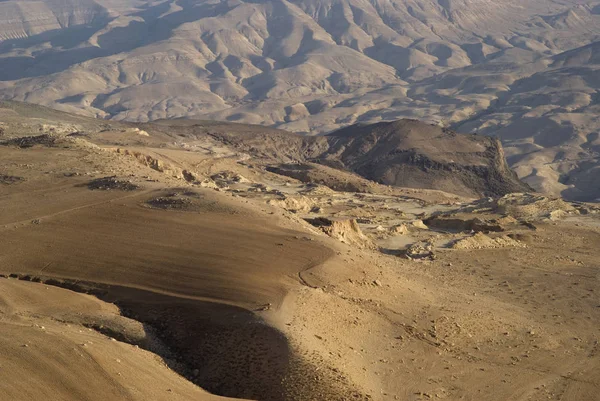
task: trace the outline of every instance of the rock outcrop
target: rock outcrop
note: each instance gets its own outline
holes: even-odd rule
[[[319,217],[312,219],[306,219],[307,222],[318,228],[326,234],[344,243],[357,246],[363,248],[371,248],[375,246],[368,237],[363,234],[356,220],[352,219]]]

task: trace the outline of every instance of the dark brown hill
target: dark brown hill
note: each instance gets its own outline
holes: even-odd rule
[[[435,189],[465,195],[476,195],[497,196],[512,192],[532,191],[526,184],[522,183],[506,163],[501,143],[498,139],[486,136],[459,134],[452,131],[413,120],[400,120],[392,122],[384,122],[365,126],[355,125],[334,132],[328,135],[329,148],[326,154],[319,156],[324,163],[353,171],[366,178],[380,183],[394,186]]]
[[[304,163],[309,162],[322,164],[341,170],[353,172],[367,179],[386,185],[439,190],[467,196],[499,196],[513,192],[525,192],[533,190],[521,181],[506,163],[501,142],[495,138],[480,135],[462,134],[414,120],[400,120],[367,125],[354,125],[320,137],[308,137],[283,131],[259,132],[229,132],[212,134],[223,141],[255,156],[264,158],[273,163],[286,163],[284,171],[291,172],[290,162]]]

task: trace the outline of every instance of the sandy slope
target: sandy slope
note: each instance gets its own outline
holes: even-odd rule
[[[5,279],[0,279],[0,325],[2,332],[0,343],[0,366],[2,378],[0,386],[0,400],[33,400],[40,399],[65,400],[174,400],[217,400],[222,398],[207,394],[169,369],[156,355],[125,343],[117,342],[102,334],[82,326],[81,323],[101,320],[122,325],[131,331],[144,331],[140,323],[122,318],[114,305],[104,303],[93,297],[46,285]]]
[[[215,399],[192,384],[222,396],[269,400],[430,400],[598,400],[598,359],[600,211],[596,205],[570,204],[533,195],[515,195],[496,200],[473,201],[433,191],[404,189],[400,192],[346,193],[304,183],[266,171],[262,163],[222,144],[191,136],[178,138],[165,127],[147,137],[121,126],[99,134],[71,137],[27,147],[0,146],[0,273],[23,279],[0,279],[0,387],[10,400],[45,396],[54,399]],[[40,124],[51,122],[40,116],[11,121],[4,139],[39,132]],[[363,233],[338,231],[333,239],[304,219],[318,217],[339,221],[337,228],[356,227]],[[139,159],[133,152],[143,152],[162,163]],[[416,243],[432,250],[418,257]],[[57,287],[93,292],[98,298]],[[481,236],[513,240],[480,241]],[[182,171],[192,172],[196,179],[188,181]],[[479,249],[474,245],[494,244],[490,249]],[[472,246],[454,247],[461,239]],[[115,180],[94,180],[115,174]],[[440,211],[448,215],[427,219]],[[22,379],[34,375],[33,385]]]
[[[87,188],[72,188],[81,180],[72,180],[70,188],[63,186],[59,192],[50,186],[39,191],[34,198],[31,193],[3,195],[2,202],[6,205],[2,233],[5,251],[4,264],[17,267],[15,272],[42,273],[54,276],[147,288],[193,297],[207,297],[247,305],[275,302],[282,290],[282,280],[327,258],[330,251],[302,240],[295,240],[293,231],[278,229],[267,224],[266,217],[259,218],[239,204],[229,204],[226,199],[216,201],[210,194],[200,193],[200,212],[191,215],[187,213],[169,213],[140,206],[141,202],[161,194],[143,191],[133,194],[114,193],[91,200]],[[25,195],[27,200],[26,216],[11,212],[12,207],[22,209]],[[226,241],[233,236],[237,239],[235,246]],[[224,275],[228,277],[229,284],[220,280]],[[31,241],[35,248],[22,246]],[[53,198],[50,205],[46,200],[47,196]],[[239,269],[231,270],[235,265],[242,265]],[[40,224],[31,224],[33,220],[39,220]],[[89,254],[96,256],[90,261]],[[263,254],[272,255],[263,259]]]
[[[281,385],[281,378],[286,372],[288,359],[294,354],[283,335],[261,323],[249,311],[278,306],[288,289],[301,283],[299,273],[329,259],[335,253],[330,247],[312,239],[299,223],[277,222],[283,218],[246,205],[245,201],[217,194],[209,189],[176,189],[186,182],[155,171],[124,155],[118,156],[116,152],[76,147],[72,149],[33,148],[25,149],[3,148],[3,172],[20,175],[23,182],[2,187],[2,216],[1,233],[3,244],[1,271],[6,274],[24,274],[91,282],[104,288],[104,299],[117,300],[124,310],[159,327],[160,335],[182,354],[187,369],[180,371],[212,391],[238,397],[280,399],[286,391],[306,398],[315,391],[327,393],[328,383],[288,390]],[[96,174],[103,175],[110,169],[128,169],[138,172],[134,181],[145,188],[134,191],[92,191],[85,185],[91,178],[84,176],[64,177],[65,173],[86,170],[84,160],[93,165]],[[146,202],[179,191],[193,190],[194,211],[168,211],[151,207]],[[300,382],[307,368],[299,362],[299,371],[288,376],[298,375],[296,382]],[[161,183],[142,180],[144,174],[154,175]],[[345,389],[331,394],[345,394]]]

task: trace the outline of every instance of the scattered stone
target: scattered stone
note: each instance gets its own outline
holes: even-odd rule
[[[429,227],[421,220],[415,220],[410,223],[412,227],[425,230],[429,229]]]
[[[552,221],[555,221],[560,220],[564,218],[568,215],[566,211],[562,210],[552,210],[548,215],[548,219]]]
[[[247,190],[250,192],[262,192],[266,193],[272,191],[272,189],[266,185],[261,183],[256,183],[258,184],[254,184]]]
[[[310,213],[313,213],[318,214],[323,212],[321,211],[323,211],[321,207],[317,206],[313,206],[310,210]]]
[[[213,175],[210,177],[218,186],[223,187],[227,187],[231,184],[250,183],[251,181],[239,174],[232,171],[223,171]]]
[[[177,197],[171,197],[165,196],[167,197],[160,197],[154,198],[146,202],[149,205],[155,208],[164,209],[187,209],[191,205],[192,201],[188,199]]]
[[[199,183],[200,187],[205,188],[214,189],[218,189],[222,188],[218,186],[216,182],[209,178],[206,178]]]
[[[138,185],[134,184],[130,181],[120,180],[115,176],[108,177],[104,177],[92,180],[87,185],[88,189],[93,190],[110,190],[133,191],[139,189]]]
[[[73,177],[80,176],[81,174],[77,172],[69,172],[62,174],[66,177],[70,177],[68,178]]]
[[[405,235],[409,233],[409,229],[406,224],[402,224],[391,227],[389,230],[390,233],[393,234]]]
[[[506,230],[508,226],[515,224],[516,220],[512,218],[507,218],[486,220],[478,217],[473,218],[471,214],[467,214],[457,213],[458,214],[442,215],[433,216],[425,221],[428,226],[444,230],[460,232],[501,232]]]
[[[267,303],[267,304],[261,306],[256,309],[256,311],[267,311],[271,309],[272,305],[271,303]]]
[[[427,259],[434,260],[436,257],[433,251],[433,244],[429,243],[425,243],[419,242],[409,246],[404,253],[407,258],[412,260],[416,259],[417,260]]]
[[[0,185],[10,185],[19,183],[24,181],[24,178],[16,176],[6,175],[0,174]]]
[[[183,170],[182,173],[183,178],[188,182],[193,182],[197,181],[197,177],[196,174],[188,170]]]
[[[58,136],[51,134],[42,134],[44,135],[32,136],[28,136],[16,138],[5,141],[0,144],[8,146],[15,146],[24,149],[33,147],[36,145],[50,147],[54,146],[57,142],[59,138]]]

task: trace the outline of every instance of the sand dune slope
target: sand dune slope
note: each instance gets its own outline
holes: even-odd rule
[[[0,383],[0,400],[35,400],[39,399],[64,400],[174,400],[218,400],[223,398],[206,393],[171,370],[156,355],[125,343],[113,341],[108,337],[94,330],[84,327],[80,323],[103,320],[109,324],[121,324],[131,331],[140,330],[143,334],[142,324],[121,317],[118,309],[113,305],[104,303],[93,297],[42,284],[0,278],[0,324],[2,335],[0,342],[1,368],[3,378]]]

